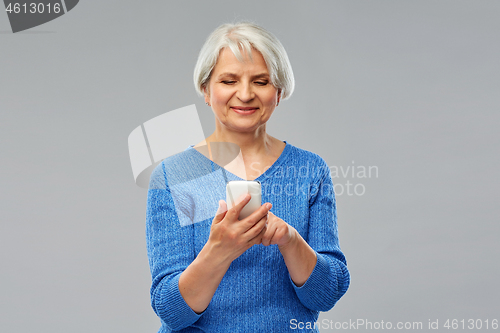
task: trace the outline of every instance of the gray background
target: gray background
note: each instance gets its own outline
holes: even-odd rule
[[[420,321],[454,319],[499,319],[499,246],[498,169],[500,86],[500,1],[315,1],[265,2],[203,1],[183,2],[102,1],[81,1],[71,12],[51,22],[22,33],[12,35],[5,11],[0,13],[0,61],[1,217],[0,332],[156,332],[160,324],[149,304],[150,279],[144,231],[146,191],[134,185],[127,149],[127,135],[143,122],[165,112],[195,103],[208,133],[214,129],[212,114],[193,89],[192,74],[199,49],[210,32],[221,23],[251,18],[277,35],[289,53],[297,83],[294,95],[279,105],[268,126],[271,134],[294,145],[320,154],[330,166],[378,166],[378,178],[334,178],[335,183],[362,183],[367,191],[361,196],[338,195],[340,240],[353,279],[349,291],[331,311],[320,316],[337,322],[364,319],[376,322]]]

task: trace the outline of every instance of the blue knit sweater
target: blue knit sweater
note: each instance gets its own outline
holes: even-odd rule
[[[220,199],[225,200],[225,181],[242,179],[222,168],[191,147],[183,152],[166,159],[152,172],[148,194],[146,229],[148,257],[152,276],[151,305],[161,321],[160,332],[296,332],[299,322],[315,324],[320,311],[329,311],[348,289],[350,278],[345,259],[338,242],[336,204],[329,167],[322,158],[311,152],[293,146],[285,141],[286,145],[278,160],[257,179],[262,184],[262,203],[269,202],[273,204],[271,211],[296,229],[317,254],[317,263],[309,278],[300,288],[292,282],[280,251],[276,245],[265,246],[261,244],[253,246],[232,262],[206,310],[200,314],[195,313],[186,303],[180,293],[178,283],[180,275],[195,258],[208,240],[211,225]],[[306,331],[318,332],[317,328]]]

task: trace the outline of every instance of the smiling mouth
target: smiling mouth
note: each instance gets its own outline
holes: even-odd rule
[[[233,109],[241,111],[250,111],[258,109],[257,107],[230,107]]]
[[[255,112],[259,108],[247,107],[231,107],[231,109],[237,113],[242,114],[251,114]]]

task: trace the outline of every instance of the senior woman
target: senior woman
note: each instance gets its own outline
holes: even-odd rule
[[[350,280],[345,258],[339,247],[336,216],[336,205],[329,168],[321,157],[273,137],[266,132],[266,124],[281,100],[290,97],[294,88],[293,73],[286,52],[277,38],[264,29],[251,23],[221,25],[208,38],[200,52],[194,73],[195,87],[215,113],[216,129],[205,141],[193,145],[181,153],[166,159],[154,170],[150,180],[146,226],[148,254],[152,276],[151,305],[163,324],[159,332],[286,332],[292,330],[318,331],[317,319],[320,311],[329,311],[346,292]],[[229,211],[225,200],[226,180],[258,180],[262,186],[262,205],[252,215],[239,220],[239,212],[250,201],[250,195],[243,196]],[[231,163],[222,163],[219,157],[228,152],[223,149],[215,152],[216,142],[238,146],[237,158]]]

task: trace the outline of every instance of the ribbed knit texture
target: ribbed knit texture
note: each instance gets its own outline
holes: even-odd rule
[[[158,332],[298,332],[291,329],[291,320],[315,323],[320,311],[329,311],[348,289],[350,278],[345,258],[339,247],[337,229],[336,205],[330,171],[324,160],[314,153],[295,147],[285,141],[286,145],[278,160],[258,178],[262,185],[262,203],[269,202],[273,204],[271,211],[296,229],[317,254],[317,263],[311,275],[304,285],[297,287],[292,281],[277,245],[264,246],[260,244],[250,248],[233,262],[221,282],[207,309],[201,314],[196,314],[186,303],[179,292],[178,283],[180,275],[195,258],[208,240],[211,225],[220,199],[225,200],[225,181],[242,179],[226,171],[191,147],[181,153],[164,160],[152,173],[148,195],[146,224],[147,248],[152,277],[151,305],[163,324]]]

